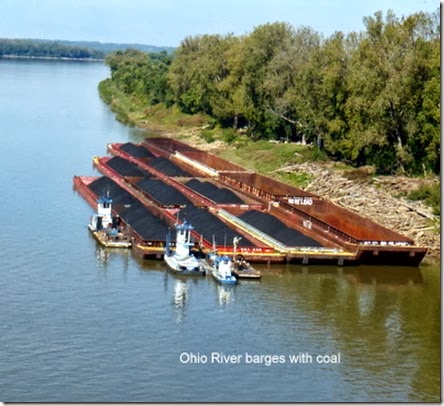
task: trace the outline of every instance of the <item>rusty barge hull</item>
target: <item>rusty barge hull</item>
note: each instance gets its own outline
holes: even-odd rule
[[[161,258],[165,247],[166,230],[176,222],[186,219],[194,226],[193,235],[196,242],[196,250],[211,251],[215,243],[220,253],[232,255],[234,251],[232,240],[235,235],[243,238],[236,252],[242,253],[249,262],[353,265],[351,264],[380,264],[417,266],[425,255],[426,249],[415,245],[414,241],[357,214],[336,205],[316,195],[253,172],[176,140],[165,138],[147,138],[141,144],[125,143],[108,144],[108,150],[113,157],[93,157],[94,166],[104,175],[104,181],[94,177],[74,177],[74,186],[93,208],[100,192],[94,184],[112,182],[133,202],[134,210],[117,205],[115,210],[120,216],[132,220],[125,223],[132,231],[134,240],[133,251],[144,258]],[[149,221],[153,221],[161,232],[154,237],[143,232]],[[143,217],[147,217],[144,222],[130,213],[135,210]],[[140,221],[139,229],[132,224],[135,220]]]
[[[219,238],[218,252],[232,254],[234,249],[231,243],[233,236],[241,236],[254,243],[253,247],[238,247],[237,252],[243,254],[245,258],[251,262],[289,262],[328,264],[337,264],[354,263],[355,261],[353,253],[347,252],[337,247],[329,245],[325,246],[314,239],[308,237],[291,225],[288,227],[273,215],[262,213],[262,216],[267,216],[271,222],[278,223],[279,232],[285,231],[285,238],[279,242],[274,239],[275,235],[266,235],[264,231],[270,234],[270,230],[258,230],[254,227],[256,222],[255,220],[245,223],[241,216],[237,217],[231,213],[238,211],[245,214],[260,214],[259,210],[264,210],[264,204],[245,196],[235,204],[228,205],[215,202],[170,177],[160,174],[145,161],[139,161],[135,157],[127,160],[127,167],[123,168],[120,164],[118,169],[115,164],[115,158],[106,157],[102,158],[95,157],[93,161],[97,169],[105,175],[120,178],[120,182],[130,184],[129,192],[133,191],[136,198],[144,194],[146,198],[155,201],[149,191],[137,190],[138,179],[132,176],[122,176],[126,174],[135,175],[134,170],[129,166],[136,165],[148,173],[160,178],[165,182],[164,188],[174,185],[176,190],[193,201],[189,201],[192,208],[194,204],[204,207],[227,226],[236,233],[224,239],[224,245],[220,244],[221,239]],[[204,222],[193,214],[195,209],[184,207],[180,209],[181,214],[196,228],[195,237],[202,239],[202,234],[208,226],[208,222]],[[207,236],[203,241],[204,248],[209,251],[213,248]],[[120,148],[116,146],[109,146],[109,150],[124,159],[129,158],[124,154],[120,154],[113,150]],[[293,241],[295,246],[288,246],[287,238]],[[170,201],[166,207],[172,207],[174,202]],[[209,190],[214,191],[212,182]],[[161,204],[157,200],[155,204]],[[113,170],[112,166],[118,170]]]
[[[133,195],[116,182],[116,178],[105,177],[90,177],[74,176],[74,187],[91,206],[95,207],[97,199],[105,188],[109,191],[110,197],[117,200],[113,207],[114,215],[119,215],[134,241],[132,247],[133,251],[140,257],[158,259],[163,257],[168,229],[172,228],[177,220],[176,210],[162,210],[148,204],[141,203],[140,196]],[[236,252],[243,255],[248,260],[252,262],[275,263],[284,263],[286,259],[283,254],[277,253],[271,248],[260,243],[256,244],[245,239],[244,244],[237,247]],[[196,228],[193,232],[195,243],[195,252],[211,251],[214,247],[209,241],[201,238],[200,230]],[[228,245],[215,245],[218,252],[223,255],[233,255],[233,246]],[[137,216],[145,217],[146,223],[135,223]],[[128,213],[134,212],[134,216],[130,217]],[[172,243],[173,247],[175,242],[173,237]],[[157,223],[152,224],[155,218]],[[218,221],[214,217],[213,222]],[[146,233],[149,227],[150,233]],[[206,218],[206,225],[209,219]],[[215,225],[219,227],[220,223]]]
[[[340,249],[348,253],[352,253],[352,257],[342,258],[338,262],[371,264],[409,265],[417,267],[427,252],[426,248],[417,246],[413,240],[342,207],[338,206],[319,196],[274,180],[231,163],[210,153],[199,150],[182,142],[166,138],[147,138],[138,146],[155,155],[167,158],[190,173],[209,179],[216,184],[230,188],[235,192],[253,199],[258,207],[262,204],[262,208],[288,224],[320,242],[323,246]],[[286,260],[307,262],[307,258],[296,250],[286,253]],[[119,154],[121,144],[109,144],[110,153]],[[237,211],[236,207],[232,206],[228,211]],[[130,159],[136,158],[128,154]]]

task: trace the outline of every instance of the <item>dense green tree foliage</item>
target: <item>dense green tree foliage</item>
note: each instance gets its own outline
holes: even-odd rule
[[[146,54],[136,51],[118,52],[107,58],[115,85],[125,93],[137,95],[149,104],[174,103],[185,113],[206,113],[222,126],[237,128],[246,126],[251,138],[280,139],[315,143],[332,157],[360,165],[371,164],[384,173],[399,171],[417,173],[429,170],[440,173],[440,61],[439,10],[434,13],[418,13],[398,19],[391,11],[384,16],[380,11],[364,19],[365,31],[346,35],[338,31],[326,39],[309,27],[294,28],[288,24],[279,22],[258,26],[250,34],[242,36],[201,35],[185,38],[172,56],[165,54]]]
[[[203,112],[212,115],[215,108],[216,112],[218,101],[221,97],[218,87],[218,85],[228,73],[226,65],[226,59],[224,55],[229,45],[229,40],[217,35],[204,35],[197,37],[187,37],[176,51],[174,60],[171,66],[168,76],[168,82],[177,103],[184,112],[191,113]]]
[[[157,53],[146,53],[132,49],[128,49],[124,51],[118,51],[107,56],[106,61],[111,70],[111,79],[119,90],[125,93],[134,95],[149,105],[154,105],[160,103],[171,104],[171,93],[168,88],[166,80],[172,57],[164,51]]]
[[[349,94],[346,105],[349,130],[343,138],[342,151],[345,156],[359,163],[371,163],[382,169],[390,170],[393,166],[418,170],[418,165],[426,165],[431,169],[436,169],[438,162],[439,139],[429,126],[439,131],[439,101],[437,97],[440,65],[439,58],[439,35],[431,17],[421,13],[411,16],[404,20],[397,19],[393,13],[388,13],[384,22],[382,13],[378,13],[365,19],[366,30],[351,56],[350,69],[347,82]],[[424,111],[426,99],[431,110]],[[423,120],[424,113],[429,119]]]

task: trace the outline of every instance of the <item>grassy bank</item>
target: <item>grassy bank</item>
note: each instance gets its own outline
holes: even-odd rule
[[[309,146],[299,145],[295,143],[271,143],[268,141],[244,141],[246,142],[234,143],[233,147],[223,151],[218,155],[230,161],[252,170],[277,179],[292,185],[303,188],[307,186],[312,180],[312,176],[305,173],[292,173],[278,170],[284,167],[289,166],[308,161],[321,161],[326,160],[326,156],[316,148]]]
[[[198,114],[196,115],[188,115],[181,112],[175,106],[167,107],[162,104],[151,106],[144,100],[139,98],[127,95],[119,90],[109,78],[99,83],[99,93],[103,101],[108,104],[110,108],[115,114],[118,121],[131,126],[135,126],[146,129],[153,132],[163,132],[168,135],[179,134],[185,130],[200,128],[206,124],[208,120],[206,116]]]

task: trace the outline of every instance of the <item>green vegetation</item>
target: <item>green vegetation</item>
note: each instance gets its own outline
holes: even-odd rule
[[[200,136],[210,142],[219,138],[235,145],[245,136],[251,140],[287,140],[316,145],[312,152],[359,167],[365,165],[374,167],[379,174],[404,173],[413,175],[425,172],[440,173],[440,35],[439,14],[439,10],[432,14],[420,12],[400,19],[390,12],[385,16],[380,12],[364,19],[365,32],[345,34],[338,32],[327,38],[306,27],[295,29],[287,23],[275,23],[258,26],[248,36],[203,35],[185,38],[172,56],[166,53],[148,54],[133,50],[111,54],[105,60],[111,68],[111,79],[106,81],[106,87],[117,89],[135,105],[143,105],[137,119],[150,121],[150,106],[162,105],[188,115],[198,115],[198,122],[209,125]],[[128,113],[130,106],[123,108]]]
[[[107,57],[106,62],[109,66],[111,70],[111,78],[116,87],[126,95],[129,95],[147,106],[150,106],[162,103],[168,106],[173,104],[169,93],[165,91],[167,84],[167,76],[172,59],[166,52],[148,54],[133,49],[129,49],[125,51],[119,51]]]
[[[109,105],[111,109],[115,114],[117,119],[123,123],[132,126],[136,125],[136,121],[131,118],[131,113],[135,111],[137,107],[141,108],[144,106],[138,105],[138,100],[130,95],[124,93],[117,89],[111,80],[107,79],[99,84],[99,92],[103,100]]]
[[[190,115],[181,112],[178,107],[174,105],[167,107],[164,103],[160,103],[153,105],[147,105],[145,98],[141,98],[134,94],[125,93],[116,86],[114,81],[109,78],[99,83],[99,92],[101,97],[110,107],[115,114],[117,119],[123,123],[131,126],[140,125],[148,125],[151,130],[155,132],[162,131],[175,132],[179,129],[201,127],[207,122],[208,117],[200,114]]]
[[[313,146],[302,145],[294,143],[273,143],[265,140],[253,141],[245,137],[237,139],[234,145],[236,147],[227,149],[219,153],[218,155],[232,162],[262,174],[273,177],[277,179],[298,187],[305,187],[312,180],[310,176],[304,173],[282,172],[276,172],[277,169],[302,162],[326,159],[325,154],[320,151],[317,147]]]

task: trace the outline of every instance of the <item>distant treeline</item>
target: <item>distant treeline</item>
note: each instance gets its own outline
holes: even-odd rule
[[[11,56],[19,57],[48,58],[93,59],[104,59],[107,54],[120,50],[124,50],[128,48],[137,49],[144,52],[158,52],[162,51],[173,52],[174,48],[170,47],[158,47],[150,45],[136,44],[127,44],[105,43],[94,41],[77,41],[55,40],[31,39],[0,39],[0,57]]]
[[[279,22],[258,26],[250,34],[243,36],[202,35],[185,38],[172,55],[166,53],[146,54],[134,50],[120,51],[108,56],[105,60],[111,69],[111,78],[101,84],[102,91],[117,89],[148,105],[160,103],[177,106],[185,113],[205,113],[221,126],[237,128],[246,126],[249,137],[312,142],[321,148],[334,159],[342,159],[357,165],[374,165],[382,174],[401,170],[413,174],[430,170],[440,173],[440,20],[438,10],[434,13],[418,13],[398,19],[391,11],[384,16],[382,11],[364,19],[365,31],[346,35],[338,31],[326,39],[309,27],[294,28],[288,24]]]
[[[46,58],[64,58],[87,59],[105,59],[105,53],[101,51],[73,45],[64,45],[54,41],[44,41],[21,39],[0,39],[0,57],[10,56],[21,57]]]

